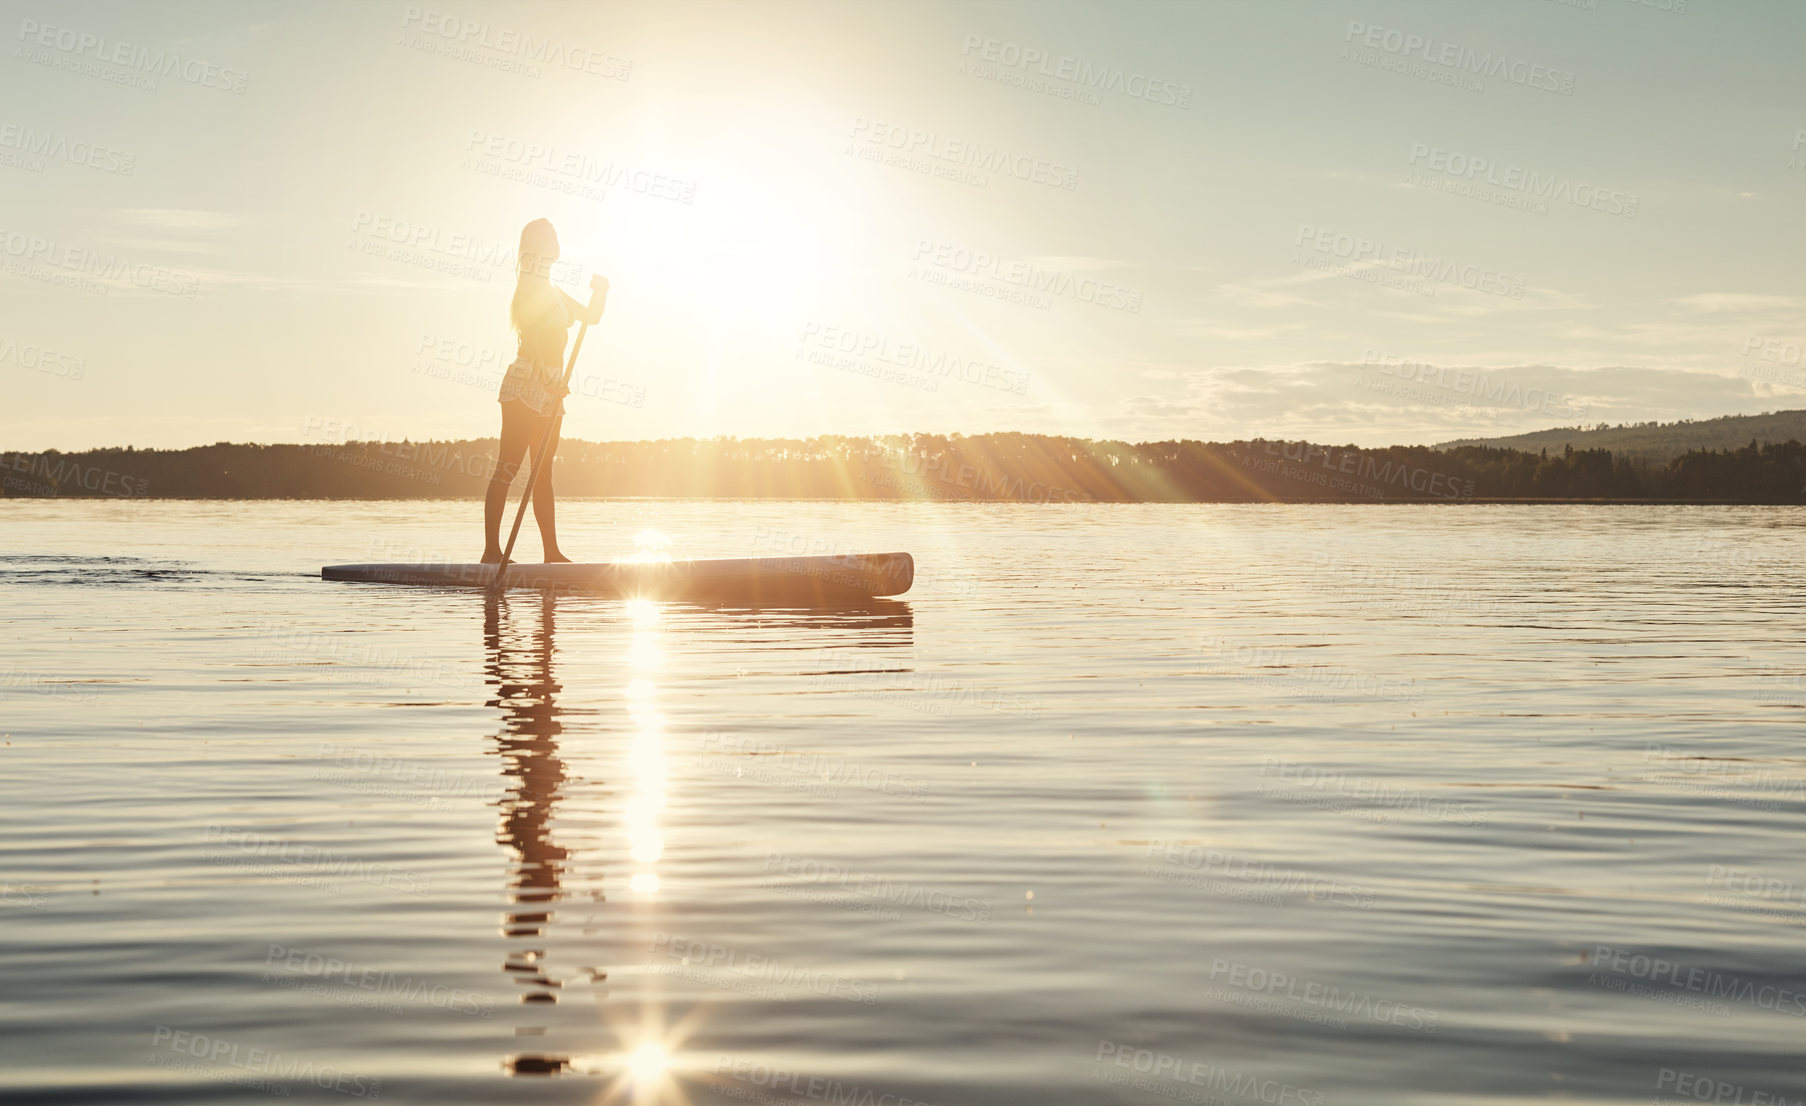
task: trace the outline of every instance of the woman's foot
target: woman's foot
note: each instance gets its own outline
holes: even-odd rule
[[[574,563],[558,549],[554,549],[547,552],[543,559],[543,563]]]
[[[485,550],[482,556],[480,563],[492,563],[499,564],[503,559],[503,553],[500,548],[490,547]]]

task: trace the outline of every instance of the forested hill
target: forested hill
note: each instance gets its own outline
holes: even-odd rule
[[[1533,452],[1487,447],[1398,446],[1374,449],[1273,441],[1128,443],[1008,433],[967,436],[828,437],[805,440],[679,439],[639,442],[564,441],[558,456],[556,486],[564,496],[978,500],[1032,502],[1459,502],[1477,499],[1638,499],[1760,503],[1806,503],[1806,446],[1796,443],[1684,454],[1665,464],[1646,464],[1600,450]],[[491,470],[495,439],[450,442],[339,442],[267,445],[225,443],[183,450],[102,449],[76,453],[0,453],[0,497],[455,498],[479,496]]]
[[[1498,438],[1457,440],[1438,444],[1440,450],[1465,446],[1485,446],[1554,453],[1568,449],[1610,449],[1618,457],[1662,463],[1689,451],[1734,449],[1751,443],[1806,441],[1806,409],[1751,415],[1730,416],[1706,420],[1633,424],[1590,429],[1558,428]]]

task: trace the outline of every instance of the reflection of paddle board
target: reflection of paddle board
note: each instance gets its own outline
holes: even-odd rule
[[[682,561],[602,563],[509,564],[505,579],[506,587],[610,595],[626,598],[681,599],[744,603],[755,606],[809,606],[906,593],[913,582],[913,558],[906,552],[880,554]],[[497,565],[478,563],[445,563],[437,564],[368,564],[328,566],[322,569],[323,579],[428,586],[486,587],[492,582]]]

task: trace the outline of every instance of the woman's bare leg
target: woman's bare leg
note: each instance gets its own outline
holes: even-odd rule
[[[558,426],[553,428],[543,459],[536,456],[535,463],[544,465],[533,493],[533,509],[535,520],[541,535],[544,561],[549,563],[570,561],[559,549],[556,534],[555,501],[553,482],[554,461],[561,434]],[[546,433],[543,424],[538,434]],[[535,446],[541,440],[536,435]]]
[[[517,474],[539,420],[519,400],[502,404],[502,424],[496,461],[485,495],[485,549],[481,560],[486,563],[499,563],[503,556],[499,531],[510,487]]]

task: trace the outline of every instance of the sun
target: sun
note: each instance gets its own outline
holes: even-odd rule
[[[816,303],[844,287],[844,274],[859,258],[874,201],[872,188],[847,172],[851,161],[822,143],[819,129],[776,116],[740,116],[738,129],[684,159],[698,183],[692,203],[641,204],[634,220],[611,221],[601,240],[572,244],[606,270],[616,288],[652,303],[681,305],[682,313],[711,332],[743,333],[781,318],[787,328],[798,304]]]

